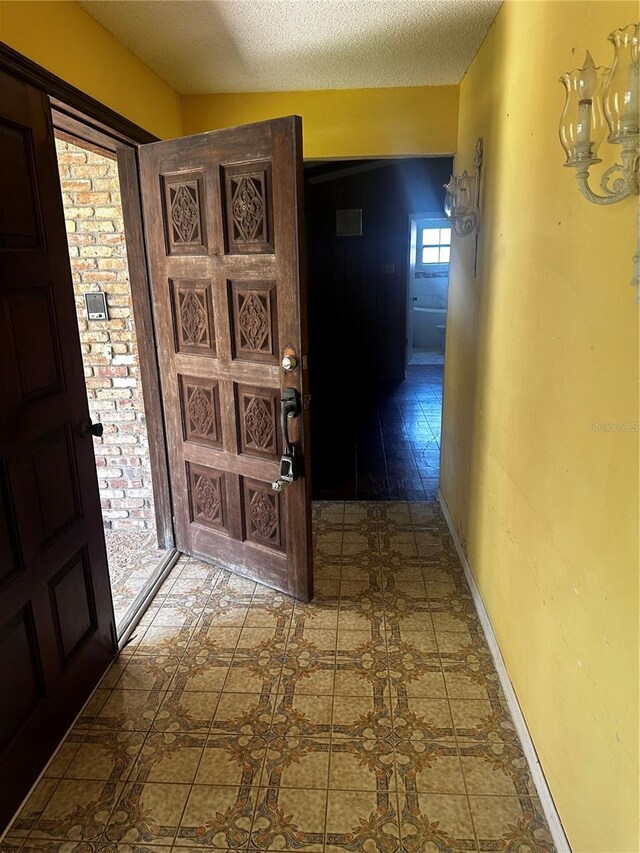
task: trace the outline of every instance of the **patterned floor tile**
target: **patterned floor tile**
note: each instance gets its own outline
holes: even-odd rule
[[[205,748],[206,735],[181,732],[154,732],[146,737],[129,777],[131,782],[152,782],[185,783],[191,784],[194,780]]]
[[[450,705],[456,733],[456,737],[459,742],[472,741],[481,741],[485,742],[500,741],[511,743],[518,742],[513,724],[506,708],[499,700],[492,701],[482,700],[462,700],[450,699]]]
[[[64,778],[59,782],[30,835],[30,839],[42,838],[56,840],[91,841],[98,840],[104,831],[110,815],[122,789],[122,783],[68,779]]]
[[[105,838],[112,842],[123,843],[144,843],[151,844],[174,840],[190,790],[190,785],[135,782],[126,785],[120,796],[111,816],[105,831]]]
[[[450,850],[552,853],[554,849],[457,556],[436,504],[322,503],[313,506],[317,549],[315,601],[306,605],[195,559],[180,559],[125,650],[106,675],[7,835],[6,848],[53,853],[191,853],[214,850],[382,853],[434,853]]]
[[[326,838],[326,850],[335,851],[341,849],[364,851],[368,853],[385,853],[398,850],[400,832],[398,816],[398,801],[395,792],[329,790],[327,803]]]
[[[254,734],[264,736],[270,732],[275,703],[275,697],[271,698],[268,691],[261,694],[239,693],[223,693],[220,697],[211,728],[211,734],[227,734],[232,736],[236,734]]]
[[[115,781],[124,780],[128,777],[134,762],[141,749],[145,737],[143,733],[126,731],[103,731],[95,730],[88,733],[66,770],[65,776],[70,779]]]
[[[102,849],[99,844],[80,841],[62,841],[38,840],[28,839],[21,849],[27,853],[59,853],[97,853],[97,851]],[[2,845],[0,845],[0,850],[3,850]]]
[[[194,785],[191,789],[176,840],[177,847],[198,845],[198,849],[221,848],[231,850],[246,850],[248,846],[257,796],[257,788],[239,788],[232,786],[218,786]]]
[[[251,833],[251,847],[260,850],[277,850],[292,849],[320,853],[324,848],[324,837],[326,813],[326,791],[313,789],[273,788],[259,788],[257,795],[257,803]]]
[[[185,654],[177,668],[175,675],[168,689],[173,690],[204,692],[217,692],[222,690],[228,674],[231,663],[231,657],[192,656]]]
[[[140,633],[136,640],[126,647],[133,654],[140,655],[161,656],[170,655],[174,656],[182,653],[186,649],[193,634],[194,628],[179,628],[164,626],[152,626]]]
[[[328,783],[329,764],[331,749],[330,738],[310,735],[289,736],[273,735],[267,739],[266,755],[261,784],[265,787],[286,787],[300,789],[315,788],[326,790]]]
[[[329,779],[330,790],[375,791],[387,791],[396,789],[397,782],[395,770],[395,753],[392,745],[384,739],[373,740],[361,739],[332,743]]]
[[[470,795],[469,800],[480,850],[501,850],[532,851],[536,853],[553,853],[555,849],[538,800],[531,798],[501,797],[487,797]]]
[[[399,697],[398,702],[393,705],[393,731],[396,737],[401,740],[424,741],[454,741],[455,735],[450,706],[446,699],[431,698],[421,699],[404,699]]]
[[[468,801],[465,795],[416,792],[400,796],[401,819],[400,828],[402,843],[402,850],[411,853],[432,850],[453,850],[476,851],[476,839]]]
[[[304,694],[297,695],[290,691],[286,693],[277,695],[275,699],[275,708],[271,727],[274,734],[287,737],[308,736],[330,736],[333,704],[333,696],[315,696]]]
[[[145,690],[154,691],[166,689],[177,670],[180,659],[179,655],[135,655],[126,659],[126,666],[113,687],[123,690]]]
[[[81,746],[87,735],[87,729],[76,726],[67,736],[65,740],[61,743],[45,771],[44,778],[62,778],[66,772]]]
[[[163,698],[152,725],[153,730],[163,732],[208,733],[219,701],[220,693],[216,692],[200,692],[185,690],[178,687],[169,689]]]
[[[43,778],[36,785],[27,801],[22,808],[9,830],[9,834],[18,837],[27,837],[35,826],[56,789],[59,783],[59,779],[53,779]]]
[[[0,842],[0,853],[18,853],[22,848],[25,842],[25,838],[14,835],[5,835]]]
[[[206,740],[195,780],[197,784],[223,786],[233,785],[239,788],[259,784],[267,750],[267,740],[265,736],[246,731],[229,734],[220,734],[210,735]]]
[[[465,784],[458,748],[455,742],[450,743],[424,740],[404,740],[395,745],[395,765],[398,782],[398,789],[402,792],[442,793],[463,795],[466,793]]]
[[[94,727],[115,730],[130,730],[145,731],[151,726],[166,692],[158,690],[133,690],[115,689],[110,692],[107,700],[100,711],[94,719]]]
[[[145,844],[128,844],[108,842],[100,842],[96,847],[96,853],[170,853],[172,846],[163,844],[158,845],[154,843],[153,846]]]

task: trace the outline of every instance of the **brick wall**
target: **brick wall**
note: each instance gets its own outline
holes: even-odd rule
[[[94,441],[105,529],[151,529],[155,528],[148,448],[124,236],[117,167],[115,161],[57,138],[56,143],[87,389],[92,420],[104,423],[104,437]],[[84,293],[99,290],[106,293],[109,321],[87,321]]]

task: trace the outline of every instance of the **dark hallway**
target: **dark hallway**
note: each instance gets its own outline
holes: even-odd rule
[[[438,486],[443,370],[442,364],[405,364],[411,335],[408,325],[410,250],[410,216],[443,210],[445,182],[452,166],[449,158],[415,158],[406,160],[348,161],[307,165],[305,171],[309,269],[311,407],[313,496],[317,500],[434,500]],[[342,216],[351,217],[356,226],[346,234],[341,229]],[[424,278],[429,282],[431,270],[425,268]]]
[[[319,499],[348,500],[397,500],[420,501],[435,499],[438,486],[443,372],[442,364],[407,367],[407,377],[402,383],[365,400],[353,401],[352,409],[343,410],[337,419],[329,412],[316,420],[317,436],[314,441],[314,498]]]

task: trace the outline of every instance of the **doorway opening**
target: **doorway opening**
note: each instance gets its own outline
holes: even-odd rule
[[[400,159],[310,162],[305,165],[310,304],[309,325],[311,378],[312,382],[313,499],[320,500],[428,501],[436,498],[438,488],[448,273],[451,231],[443,215],[444,187],[452,166],[451,158],[406,158]]]
[[[159,541],[151,469],[151,460],[125,236],[117,160],[113,153],[56,130],[56,148],[88,402],[94,431],[93,440],[111,588],[118,638],[131,624],[164,567],[167,551]]]
[[[452,230],[449,222],[444,216],[436,214],[419,215],[411,214],[410,219],[410,244],[407,317],[407,366],[444,365],[449,270]]]

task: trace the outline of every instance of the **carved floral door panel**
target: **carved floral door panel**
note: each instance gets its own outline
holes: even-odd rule
[[[177,547],[183,551],[220,564],[305,600],[312,595],[309,467],[307,409],[290,422],[289,435],[303,459],[299,478],[279,493],[273,490],[283,449],[280,421],[281,396],[285,387],[295,387],[302,401],[306,396],[306,297],[303,273],[301,120],[293,117],[151,144],[140,149],[142,199],[169,449],[170,476]],[[299,368],[287,373],[281,367],[282,352],[290,346],[299,358]]]

